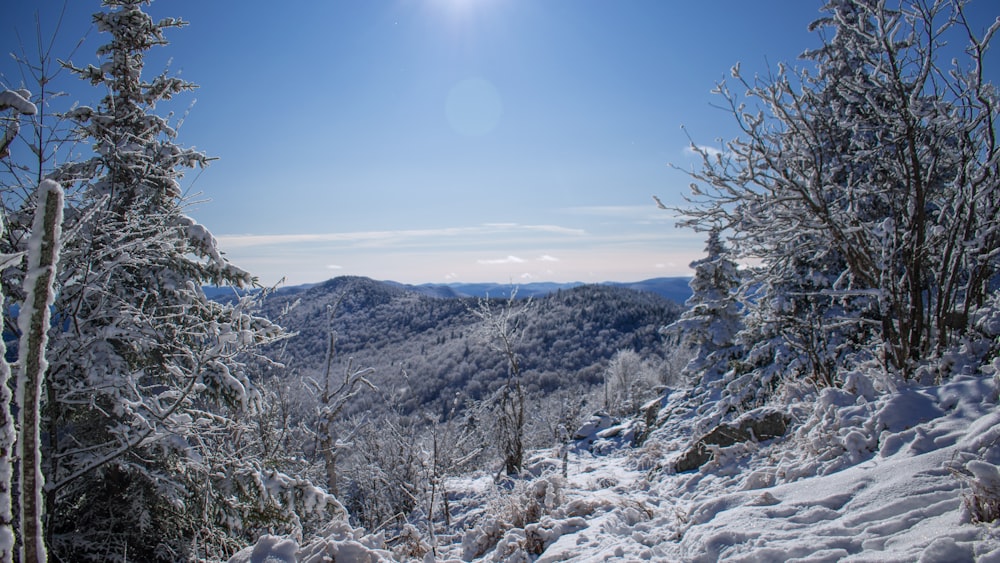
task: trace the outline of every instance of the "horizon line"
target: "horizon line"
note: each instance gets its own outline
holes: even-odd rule
[[[355,274],[343,274],[319,281],[298,283],[289,285],[282,280],[269,286],[263,284],[259,287],[271,287],[276,289],[320,285],[340,278],[360,278],[382,283],[390,283],[408,286],[445,286],[468,285],[485,285],[508,286],[514,287],[536,285],[577,285],[634,284],[657,280],[691,280],[693,275],[658,276],[629,281],[613,280],[605,280],[597,282],[585,282],[577,280],[564,282],[543,280],[535,281],[509,282],[487,281],[455,281],[433,282],[406,282],[390,279],[377,279],[370,276]],[[210,284],[206,284],[202,287],[212,287],[216,288],[227,287]]]

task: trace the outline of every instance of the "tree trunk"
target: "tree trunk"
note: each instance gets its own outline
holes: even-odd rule
[[[20,501],[21,563],[45,562],[47,556],[44,542],[43,525],[42,473],[40,445],[40,407],[44,376],[48,365],[45,357],[51,305],[54,297],[53,285],[59,253],[63,200],[63,189],[50,179],[41,183],[38,190],[38,200],[31,236],[28,243],[27,273],[24,281],[26,297],[19,319],[19,327],[22,333],[20,345],[20,375],[18,383],[21,428],[20,453]]]
[[[6,346],[0,337],[0,563],[10,563],[13,559],[15,540],[13,528],[12,495],[13,453],[16,441],[16,431],[11,410],[12,397],[8,385],[11,373],[10,366],[5,359]],[[0,304],[4,301],[2,292],[0,292]],[[0,219],[0,231],[4,227]],[[0,317],[0,326],[2,326],[2,317]]]

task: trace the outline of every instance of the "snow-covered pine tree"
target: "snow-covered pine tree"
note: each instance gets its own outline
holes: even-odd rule
[[[150,48],[166,44],[165,31],[185,24],[176,18],[153,21],[143,9],[148,0],[104,0],[105,11],[93,16],[98,31],[111,35],[109,43],[99,48],[100,66],[70,66],[70,70],[108,94],[94,107],[80,106],[69,113],[82,141],[92,146],[93,158],[65,165],[54,174],[75,196],[66,212],[64,241],[50,341],[43,451],[49,551],[61,560],[119,560],[168,561],[223,558],[265,529],[294,531],[300,504],[319,511],[334,505],[324,491],[265,467],[239,447],[246,417],[257,411],[259,400],[248,365],[262,346],[284,337],[279,326],[253,314],[249,297],[231,305],[209,301],[201,288],[205,284],[250,287],[253,278],[224,259],[209,231],[185,215],[180,182],[186,170],[209,163],[207,155],[175,144],[176,130],[154,111],[156,105],[195,86],[165,73],[148,80],[143,77],[143,57]]]
[[[830,278],[830,271],[841,271],[828,266],[835,257],[830,255],[819,258],[792,254],[789,261],[772,268],[770,264],[760,265],[744,270],[743,302],[748,304],[743,326],[736,339],[741,352],[725,379],[725,402],[734,408],[745,409],[764,404],[785,381],[807,380],[809,388],[832,386],[840,384],[837,368],[857,360],[870,358],[872,327],[858,318],[866,312],[867,299],[854,296],[839,296],[831,290],[836,280]]]
[[[688,381],[707,384],[719,380],[729,368],[729,362],[740,354],[735,340],[743,325],[743,319],[737,293],[741,285],[741,275],[737,265],[731,258],[718,229],[710,229],[706,246],[706,256],[691,263],[694,275],[690,283],[692,294],[685,304],[686,308],[678,320],[663,329],[664,333],[674,336],[678,345],[695,347],[695,355],[684,368],[682,374]]]
[[[814,294],[836,305],[820,312],[831,325],[873,327],[887,370],[910,378],[920,361],[954,343],[968,330],[968,314],[982,304],[996,278],[1000,245],[1000,146],[996,142],[997,91],[983,76],[984,53],[1000,21],[981,34],[965,19],[962,0],[903,1],[892,7],[874,0],[833,0],[824,6],[825,16],[812,25],[825,44],[804,56],[814,67],[795,71],[781,64],[774,75],[744,78],[735,66],[732,75],[747,99],[736,96],[724,82],[718,86],[743,134],[718,154],[703,152],[704,166],[695,174],[694,205],[686,211],[693,225],[718,224],[730,231],[739,258],[764,264],[750,284],[779,286],[806,271],[820,275]],[[945,40],[967,41],[966,56],[947,68],[938,63]],[[761,308],[763,323],[780,323]],[[805,291],[811,283],[792,284]]]

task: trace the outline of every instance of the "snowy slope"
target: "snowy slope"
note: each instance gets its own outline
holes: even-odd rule
[[[787,436],[763,443],[740,443],[715,450],[715,458],[699,470],[673,474],[670,463],[691,443],[691,435],[703,432],[704,419],[684,409],[690,398],[676,392],[662,407],[662,424],[639,449],[619,445],[613,437],[594,444],[604,455],[581,451],[570,456],[568,478],[559,477],[560,463],[552,452],[537,452],[530,466],[535,476],[497,487],[487,475],[452,480],[454,519],[465,532],[438,535],[437,557],[428,551],[425,561],[720,561],[876,561],[923,562],[1000,561],[1000,531],[994,524],[973,524],[965,502],[975,473],[981,483],[1000,488],[1000,416],[993,378],[962,376],[940,386],[907,388],[871,399],[830,388],[812,399],[789,408],[796,422]],[[319,552],[337,556],[336,561],[375,561],[408,559],[385,546],[383,539],[341,526],[339,535],[303,543],[297,561],[319,561]],[[248,550],[233,561],[296,560],[289,544],[266,538],[257,545],[257,559]]]

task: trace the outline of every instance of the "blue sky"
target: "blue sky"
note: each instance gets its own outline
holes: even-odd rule
[[[166,67],[201,86],[195,94],[167,109],[188,112],[178,141],[220,157],[208,169],[185,180],[196,202],[190,214],[211,229],[229,258],[268,284],[317,282],[343,273],[407,282],[631,281],[660,276],[689,275],[688,263],[703,254],[703,235],[675,228],[671,213],[657,209],[651,196],[679,205],[690,180],[669,165],[696,167],[682,124],[697,143],[714,146],[736,134],[730,116],[715,107],[711,89],[739,61],[744,75],[768,70],[819,43],[805,28],[819,15],[820,1],[510,0],[340,0],[305,2],[159,0],[149,9],[156,17],[179,16],[191,24],[168,35],[172,44],[149,55],[147,73]],[[11,31],[17,27],[29,55],[35,52],[33,13],[40,12],[44,36],[50,34],[63,1],[40,0],[16,3],[0,25],[0,47],[7,51],[19,49]],[[71,57],[80,65],[94,61],[93,49],[103,38],[88,23],[99,2],[72,0],[61,28],[56,57],[66,58],[71,41],[87,33],[87,43]],[[93,104],[100,92],[70,80],[67,98]],[[985,0],[976,0],[973,15],[986,26],[1000,11]],[[19,86],[20,74],[7,59],[0,63],[3,86]]]

